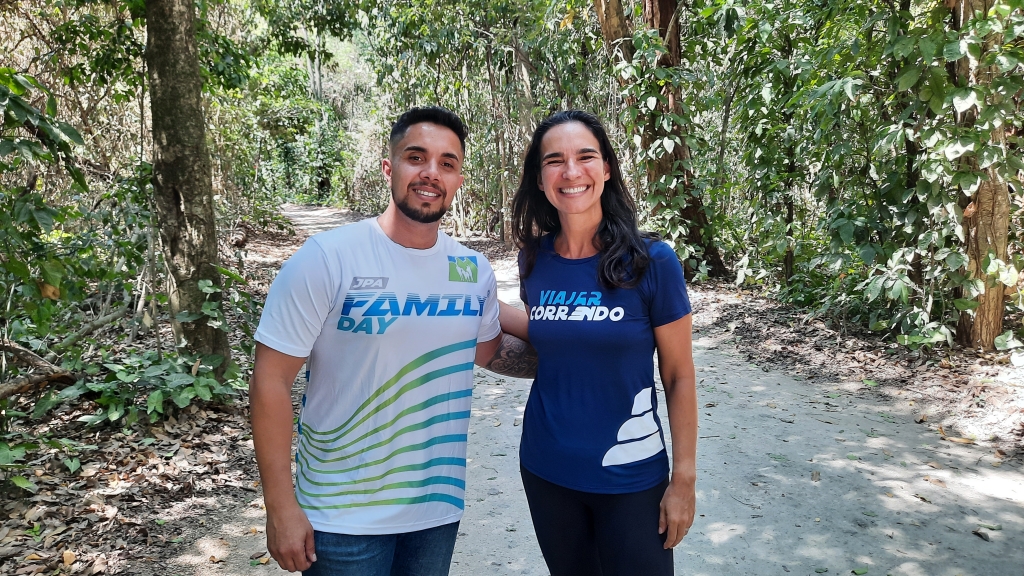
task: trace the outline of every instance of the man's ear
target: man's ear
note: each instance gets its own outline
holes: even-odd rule
[[[382,161],[381,169],[387,183],[390,187],[392,180],[392,164],[389,158],[384,158]]]

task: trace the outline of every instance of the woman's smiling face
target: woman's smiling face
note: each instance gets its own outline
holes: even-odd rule
[[[605,182],[610,178],[610,166],[603,158],[598,140],[586,126],[578,122],[567,122],[553,127],[543,137],[541,144],[541,165],[539,185],[550,203],[557,209],[561,218],[570,215],[588,215],[600,221],[602,214],[600,201]]]

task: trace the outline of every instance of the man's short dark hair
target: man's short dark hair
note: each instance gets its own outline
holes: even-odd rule
[[[400,140],[404,137],[411,126],[421,123],[431,123],[451,129],[459,138],[463,154],[465,154],[465,142],[468,132],[460,117],[446,108],[439,106],[430,106],[413,108],[402,114],[393,125],[389,139],[389,146],[392,152]]]

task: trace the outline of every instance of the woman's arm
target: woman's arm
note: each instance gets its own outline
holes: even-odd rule
[[[509,305],[503,302],[499,301],[499,322],[504,333],[513,335],[525,342],[529,342],[528,333],[528,326],[529,320],[526,312],[522,310]]]
[[[692,356],[692,315],[688,314],[678,320],[654,329],[660,373],[665,392],[672,444],[672,468],[670,482],[661,503],[661,518],[659,524],[659,533],[666,533],[665,548],[671,548],[677,545],[687,533],[694,520],[695,507],[696,456],[698,413],[695,372]]]

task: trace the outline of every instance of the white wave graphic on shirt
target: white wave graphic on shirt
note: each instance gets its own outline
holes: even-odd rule
[[[633,417],[625,421],[620,427],[617,434],[617,444],[610,448],[603,457],[602,466],[610,466],[626,464],[643,460],[659,453],[665,449],[654,414],[652,402],[653,388],[649,387],[642,390],[635,396],[631,413]]]

